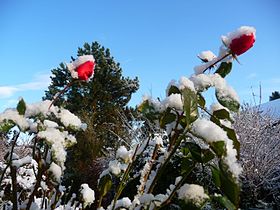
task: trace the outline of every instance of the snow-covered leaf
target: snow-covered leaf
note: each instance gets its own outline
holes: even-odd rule
[[[232,62],[222,62],[219,67],[216,71],[215,73],[219,74],[221,77],[225,78],[227,74],[228,75],[231,71],[232,67]]]

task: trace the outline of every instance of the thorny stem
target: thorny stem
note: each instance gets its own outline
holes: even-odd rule
[[[76,79],[72,81],[65,86],[63,90],[58,93],[53,99],[51,103],[52,104],[50,104],[48,109],[50,109],[52,105],[56,102],[59,97],[60,96],[66,92],[66,90],[68,90],[75,82],[80,81]]]
[[[158,180],[161,176],[167,165],[169,161],[176,151],[179,146],[180,146],[181,142],[182,141],[184,137],[182,137],[185,135],[180,136],[176,142],[176,143],[170,152],[167,158],[164,162],[164,163],[160,165],[159,169],[158,169],[156,174],[151,184],[149,190],[148,188],[148,193],[152,193],[153,190]]]
[[[156,144],[152,155],[151,159],[148,164],[150,164],[150,167],[148,172],[144,175],[143,179],[144,179],[143,183],[146,183],[149,176],[151,172],[153,163],[154,163],[157,155],[157,151],[159,147],[159,144]],[[139,191],[140,194],[143,194],[144,190],[144,186],[145,185],[141,184],[138,191]]]
[[[222,60],[232,54],[230,53],[225,54],[223,57],[222,57],[209,66],[203,70],[203,74],[207,69],[209,69],[215,66],[218,62],[222,61]]]
[[[13,151],[15,146],[20,133],[21,132],[17,132],[14,136],[13,138],[13,142],[10,155],[9,163],[11,172],[12,184],[12,196],[13,210],[18,210],[17,191],[17,177],[16,175],[17,171],[17,167],[12,165],[13,155]]]
[[[38,162],[38,172],[36,177],[36,181],[37,180],[32,193],[29,198],[26,209],[29,210],[34,199],[34,197],[36,194],[39,187],[40,187],[43,174],[45,171],[46,170],[45,165],[45,161],[42,160],[41,155],[40,156]],[[48,153],[48,147],[46,147],[45,154]],[[45,156],[46,158],[46,155]]]
[[[178,190],[188,177],[192,170],[194,169],[195,165],[192,165],[192,167],[190,169],[184,176],[177,184],[169,196],[168,199],[167,199],[158,207],[154,209],[156,210],[160,209],[164,207],[170,203],[177,190]]]

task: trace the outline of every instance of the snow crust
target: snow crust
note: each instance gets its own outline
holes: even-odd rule
[[[166,108],[171,107],[169,108],[173,108],[177,110],[183,110],[183,104],[181,96],[181,94],[179,94],[175,93],[177,94],[172,94],[164,99],[162,102],[162,105]]]
[[[202,51],[202,52],[198,54],[198,57],[202,60],[207,62],[211,61],[217,57],[212,51],[208,50],[209,51]]]
[[[236,158],[237,153],[238,152],[234,149],[232,140],[230,140],[227,136],[226,132],[220,127],[211,121],[201,118],[203,119],[197,119],[193,124],[193,132],[204,139],[207,142],[211,144],[211,143],[219,141],[224,141],[226,146],[226,154],[223,158],[229,167],[229,169],[232,173],[235,178],[238,178],[242,171],[242,169]]]
[[[176,192],[178,193],[178,197],[180,200],[184,200],[186,203],[190,202],[194,204],[195,206],[200,207],[209,197],[206,193],[205,195],[204,189],[202,186],[194,184],[185,184]]]
[[[280,119],[280,99],[275,99],[277,100],[273,100],[266,103],[261,104],[260,106],[260,110],[271,115],[274,119]]]
[[[52,175],[55,181],[59,183],[61,179],[62,174],[62,170],[61,167],[56,164],[57,163],[52,162],[48,170]]]
[[[84,201],[86,205],[89,205],[93,203],[95,199],[95,194],[94,190],[91,189],[88,185],[89,184],[82,184],[81,187],[80,193],[81,193],[83,201]]]
[[[121,159],[126,163],[133,161],[131,160],[133,153],[132,155],[132,151],[128,151],[125,146],[120,146],[118,150],[117,149],[116,158],[120,158]]]
[[[29,164],[32,162],[32,158],[31,156],[28,156],[24,157],[20,159],[14,160],[12,161],[12,165],[18,168],[24,165]]]
[[[213,122],[203,118],[199,119],[197,119],[193,124],[193,130],[196,134],[200,136],[208,142],[210,143],[220,141],[226,141],[228,138],[226,133],[224,130],[214,123]]]

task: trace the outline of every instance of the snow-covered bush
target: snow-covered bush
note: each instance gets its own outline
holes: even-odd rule
[[[238,111],[240,106],[237,94],[226,82],[225,77],[230,73],[232,66],[232,60],[252,47],[255,37],[255,29],[251,27],[242,27],[236,31],[223,38],[226,48],[221,47],[218,57],[209,51],[202,52],[197,56],[205,63],[195,67],[195,74],[190,77],[181,77],[178,82],[172,80],[166,90],[166,97],[162,100],[146,97],[138,108],[142,115],[162,130],[153,132],[144,140],[132,145],[128,148],[121,146],[118,150],[115,159],[110,161],[109,166],[100,176],[99,183],[100,196],[98,204],[99,209],[103,209],[102,204],[103,197],[113,188],[114,193],[114,197],[106,210],[123,209],[201,209],[206,203],[221,206],[228,209],[237,209],[239,205],[239,179],[242,169],[238,162],[240,145],[232,125],[231,113]],[[200,185],[198,180],[194,179],[191,175],[198,166],[209,169],[212,178],[216,191]],[[214,88],[218,103],[211,106],[211,111],[207,110],[206,102],[202,94],[210,88]],[[205,74],[206,70],[218,67],[214,73]],[[117,187],[113,187],[116,180],[117,178]],[[250,43],[246,43],[247,37]],[[238,46],[243,48],[238,50]]]
[[[242,170],[238,162],[240,145],[232,125],[231,113],[238,112],[240,106],[237,94],[226,82],[225,77],[230,73],[232,66],[232,61],[252,47],[255,40],[255,28],[244,26],[222,38],[224,44],[221,48],[218,56],[207,50],[197,56],[205,63],[195,67],[195,74],[189,77],[181,77],[179,81],[171,81],[166,90],[166,98],[158,100],[148,97],[144,98],[138,109],[141,113],[157,129],[151,129],[148,134],[141,135],[119,147],[114,158],[109,162],[108,167],[102,172],[98,181],[99,192],[95,193],[86,183],[82,184],[78,195],[73,194],[64,197],[71,197],[67,201],[63,201],[63,195],[68,192],[68,186],[62,187],[61,181],[64,174],[67,149],[76,143],[75,133],[86,128],[79,118],[67,110],[55,106],[51,106],[53,102],[45,101],[27,106],[24,101],[20,100],[16,109],[9,109],[0,115],[0,130],[7,133],[12,127],[17,126],[19,131],[10,135],[12,146],[6,157],[5,163],[1,165],[0,198],[6,209],[76,209],[89,207],[96,199],[96,205],[99,210],[106,208],[107,210],[126,209],[201,209],[206,204],[212,206],[219,205],[224,208],[231,209],[237,209],[239,205],[239,177]],[[20,132],[24,132],[31,136],[33,145],[31,155],[20,158],[13,152]],[[93,74],[94,60],[87,64],[83,59],[69,69],[77,73],[74,79],[86,80]],[[214,185],[214,190],[202,185],[195,175],[195,171],[198,167],[207,169]],[[203,94],[210,88],[214,88],[218,103],[213,105],[209,112]],[[114,195],[110,203],[106,205],[103,200],[109,192]],[[217,68],[213,74],[205,71]],[[70,82],[61,93],[71,85]],[[82,72],[87,74],[79,77]]]
[[[280,119],[276,119],[268,112],[263,111],[258,107],[254,107],[247,105],[243,105],[240,114],[235,116],[235,122],[234,126],[240,139],[240,160],[243,168],[243,172],[241,177],[242,183],[242,207],[246,208],[251,207],[255,207],[262,204],[267,203],[280,206],[280,158],[279,154],[280,148]]]
[[[16,109],[8,109],[0,114],[0,128],[1,132],[5,133],[9,136],[11,147],[7,152],[4,163],[1,163],[0,193],[0,197],[3,208],[10,209],[41,209],[39,208],[53,209],[57,208],[61,209],[65,208],[61,204],[61,199],[66,189],[61,184],[66,161],[67,149],[76,143],[75,134],[86,127],[79,118],[67,110],[54,106],[50,107],[51,101],[44,101],[32,104],[27,104],[21,98]],[[21,139],[20,136],[28,136],[31,140],[30,144],[32,149],[28,155],[20,158],[16,153],[15,148]],[[83,203],[87,204],[93,201],[94,197],[90,198],[91,191],[84,187],[80,195],[86,195],[86,199],[81,198],[81,203],[72,201],[65,206],[73,208]]]

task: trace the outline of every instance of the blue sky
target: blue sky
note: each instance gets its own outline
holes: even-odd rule
[[[279,14],[280,4],[278,0],[252,0],[218,1],[176,0],[172,1],[162,0],[146,0],[138,1],[124,0],[92,1],[53,0],[43,1],[31,0],[27,1],[13,0],[0,0],[0,112],[6,108],[15,106],[17,100],[21,96],[29,103],[41,100],[49,83],[49,77],[51,69],[57,67],[60,62],[69,62],[71,56],[75,56],[78,47],[87,42],[97,41],[102,45],[110,49],[112,54],[122,67],[124,76],[134,77],[138,75],[140,82],[140,88],[129,104],[133,106],[141,102],[142,95],[147,94],[161,98],[165,97],[165,88],[171,79],[178,79],[182,76],[190,76],[193,72],[193,67],[201,62],[195,56],[202,51],[210,50],[217,54],[221,44],[220,36],[232,31],[243,25],[254,26],[257,30],[257,39],[254,47],[239,57],[241,65],[235,62],[232,74],[228,77],[228,82],[238,93],[242,101],[253,103],[252,90],[259,95],[259,86],[261,82],[262,92],[262,101],[266,103],[271,92],[276,90],[280,91],[279,59],[280,55],[280,12]],[[209,103],[214,102],[214,97],[209,96]]]

